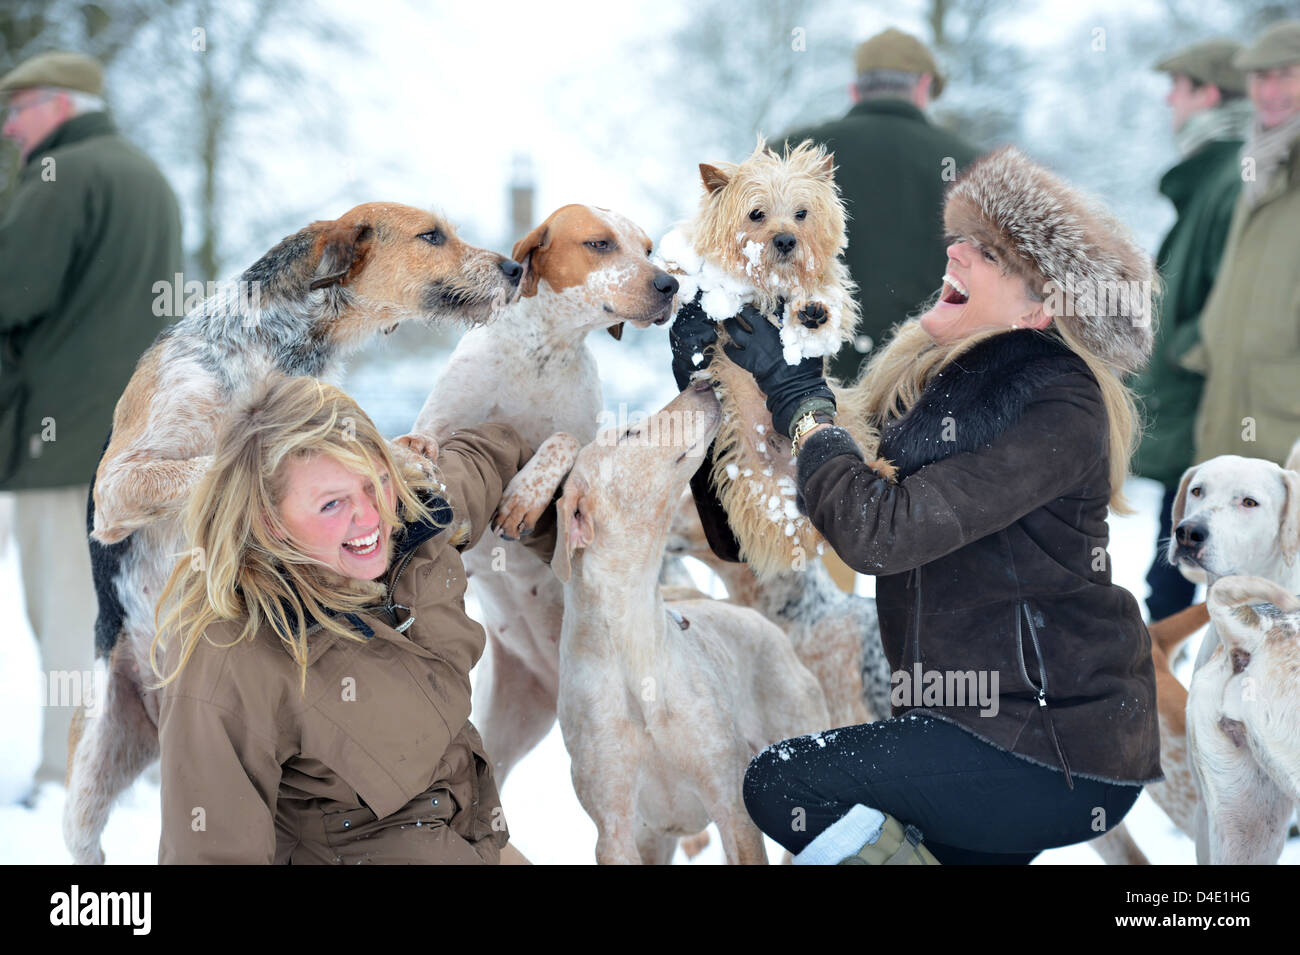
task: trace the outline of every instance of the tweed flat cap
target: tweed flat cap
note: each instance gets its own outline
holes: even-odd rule
[[[20,90],[47,86],[79,91],[98,96],[103,94],[103,67],[97,60],[83,54],[56,51],[44,53],[28,59],[0,79],[0,97],[7,97]]]

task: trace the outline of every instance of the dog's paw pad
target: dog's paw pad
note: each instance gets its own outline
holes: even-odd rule
[[[818,328],[829,320],[830,314],[826,306],[819,302],[811,302],[804,306],[799,314],[799,321],[808,328]]]

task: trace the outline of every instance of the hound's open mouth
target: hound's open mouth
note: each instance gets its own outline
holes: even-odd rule
[[[961,282],[950,274],[944,274],[943,279],[943,288],[940,298],[941,302],[952,305],[965,305],[969,300],[969,292]]]

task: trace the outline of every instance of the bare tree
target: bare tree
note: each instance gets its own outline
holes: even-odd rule
[[[347,169],[338,110],[330,109],[337,97],[333,73],[323,68],[343,55],[365,56],[363,41],[301,0],[118,0],[97,4],[60,0],[15,0],[0,12],[0,69],[6,70],[30,56],[50,49],[75,49],[97,57],[106,65],[106,94],[122,132],[154,156],[176,187],[184,209],[193,277],[206,280],[221,276],[232,262],[241,263],[280,236],[301,226],[309,211],[286,204],[265,172],[269,158],[318,172],[321,168]],[[323,177],[322,203],[346,189],[345,177]],[[13,155],[3,167],[7,175],[16,165]]]

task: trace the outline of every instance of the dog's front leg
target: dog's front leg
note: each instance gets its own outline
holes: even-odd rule
[[[565,476],[571,469],[580,448],[579,439],[567,433],[557,432],[542,442],[534,455],[508,484],[492,520],[493,531],[508,539],[517,539],[531,532],[544,511],[548,507]]]
[[[104,469],[94,488],[95,511],[92,537],[105,545],[119,542],[138,529],[175,514],[186,504],[194,488],[207,471],[213,460],[212,455],[204,455],[182,460],[156,460],[132,462]]]

